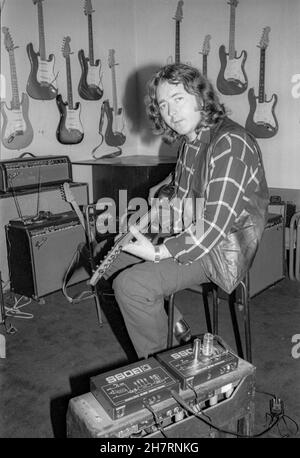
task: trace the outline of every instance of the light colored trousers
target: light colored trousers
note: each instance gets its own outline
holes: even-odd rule
[[[209,281],[204,272],[201,260],[184,265],[180,264],[172,258],[163,260],[158,263],[142,260],[122,251],[105,276],[109,277],[118,273],[113,282],[113,287],[117,301],[124,319],[126,327],[139,358],[145,358],[154,353],[166,349],[167,342],[168,324],[167,316],[164,306],[164,299],[172,293]],[[179,310],[175,307],[174,314],[174,324],[182,317]]]

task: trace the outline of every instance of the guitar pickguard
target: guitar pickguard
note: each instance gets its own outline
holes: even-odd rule
[[[28,96],[25,94],[23,94],[20,109],[8,109],[4,101],[1,105],[1,112],[3,116],[2,137],[2,142],[5,147],[9,149],[15,149],[19,150],[24,148],[28,146],[32,141],[33,137],[33,130],[30,122],[28,116],[28,109],[29,105]]]
[[[65,127],[68,130],[76,130],[82,133],[83,133],[83,127],[80,118],[80,111],[78,108],[77,110],[66,108],[66,112]]]
[[[55,90],[57,86],[56,84],[54,70],[54,66],[55,60],[53,56],[48,61],[44,60],[42,60],[39,55],[38,58],[38,63],[37,78],[37,82],[43,86],[43,85],[47,86],[52,85]]]

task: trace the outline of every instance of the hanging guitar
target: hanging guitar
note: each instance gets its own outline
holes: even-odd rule
[[[54,65],[55,61],[53,53],[47,58],[46,53],[45,38],[43,12],[43,7],[42,2],[45,0],[33,0],[33,3],[37,5],[38,17],[39,43],[39,53],[34,51],[32,43],[27,44],[27,52],[31,65],[31,69],[27,84],[27,92],[32,98],[42,100],[50,100],[55,98],[57,94],[56,77],[54,74]]]
[[[124,129],[124,121],[121,107],[118,107],[117,92],[116,77],[115,68],[117,64],[115,62],[115,50],[110,48],[109,52],[108,63],[111,70],[112,80],[112,91],[113,107],[111,107],[108,100],[103,101],[101,109],[100,121],[99,126],[99,132],[102,136],[102,131],[104,120],[104,115],[106,115],[107,120],[107,124],[104,137],[107,145],[117,147],[120,155],[122,150],[119,147],[125,143],[126,137],[122,132]]]
[[[180,24],[183,18],[183,6],[184,2],[185,1],[182,0],[178,1],[178,2],[175,14],[176,15],[172,18],[175,20],[175,63],[179,63],[180,61]],[[172,56],[169,56],[167,60],[167,64],[172,64],[174,60],[173,60]]]
[[[242,93],[247,89],[248,83],[247,75],[246,75],[244,67],[247,56],[247,52],[243,50],[238,58],[235,46],[235,14],[238,3],[238,0],[229,0],[230,10],[229,46],[229,52],[227,53],[224,45],[220,46],[219,51],[219,56],[221,64],[220,72],[219,72],[217,80],[217,87],[220,92],[225,95],[237,95]]]
[[[207,60],[210,49],[210,44],[211,34],[210,36],[209,34],[205,36],[202,49],[203,50],[198,53],[202,54],[202,72],[203,76],[207,78]]]
[[[277,103],[277,95],[273,93],[271,99],[267,100],[265,89],[265,56],[269,41],[269,37],[270,27],[265,27],[258,47],[260,48],[260,58],[259,81],[258,96],[255,95],[254,88],[249,89],[248,93],[248,97],[250,108],[245,127],[257,138],[269,138],[274,136],[278,130],[278,122],[275,113],[275,107]]]
[[[84,133],[80,118],[80,112],[81,108],[79,102],[73,103],[72,79],[71,74],[71,69],[70,56],[72,54],[70,47],[71,38],[68,36],[63,39],[62,52],[66,62],[67,92],[67,102],[63,102],[61,94],[57,95],[56,100],[60,115],[60,119],[56,134],[58,141],[63,144],[77,144],[81,142],[84,136]]]
[[[101,83],[101,63],[100,59],[94,60],[93,37],[92,19],[92,15],[95,10],[93,10],[91,0],[85,0],[84,13],[88,19],[88,31],[89,53],[89,57],[85,57],[84,49],[79,50],[78,54],[78,58],[81,66],[81,77],[79,83],[78,90],[79,94],[83,99],[88,100],[99,100],[103,95],[103,89],[100,87]]]
[[[22,98],[20,102],[18,86],[17,75],[14,51],[19,46],[14,46],[8,27],[2,27],[2,31],[4,35],[4,39],[5,47],[9,54],[11,79],[12,95],[11,105],[9,109],[5,102],[1,102],[1,111],[3,118],[3,122],[1,134],[2,144],[8,149],[19,150],[28,146],[33,141],[33,130],[28,116],[29,104],[28,94],[22,93]]]

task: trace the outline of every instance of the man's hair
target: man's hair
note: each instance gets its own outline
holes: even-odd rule
[[[172,143],[181,137],[181,136],[167,125],[162,118],[157,101],[157,88],[160,83],[165,82],[176,85],[182,83],[184,88],[188,93],[193,94],[197,97],[199,104],[199,110],[201,115],[201,119],[197,128],[198,132],[202,127],[212,127],[218,123],[220,119],[226,116],[225,107],[221,104],[215,91],[211,83],[201,74],[199,70],[191,66],[184,64],[178,63],[165,66],[155,73],[148,83],[147,87],[148,93],[145,98],[146,110],[149,118],[153,125],[153,134],[162,135],[163,139],[166,143]]]

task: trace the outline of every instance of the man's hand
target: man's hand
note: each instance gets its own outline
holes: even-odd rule
[[[155,257],[155,250],[154,246],[151,241],[142,234],[132,225],[129,229],[132,234],[137,240],[134,242],[130,242],[123,246],[122,250],[148,261],[154,261]],[[166,259],[172,257],[165,245],[160,245],[161,259]]]

